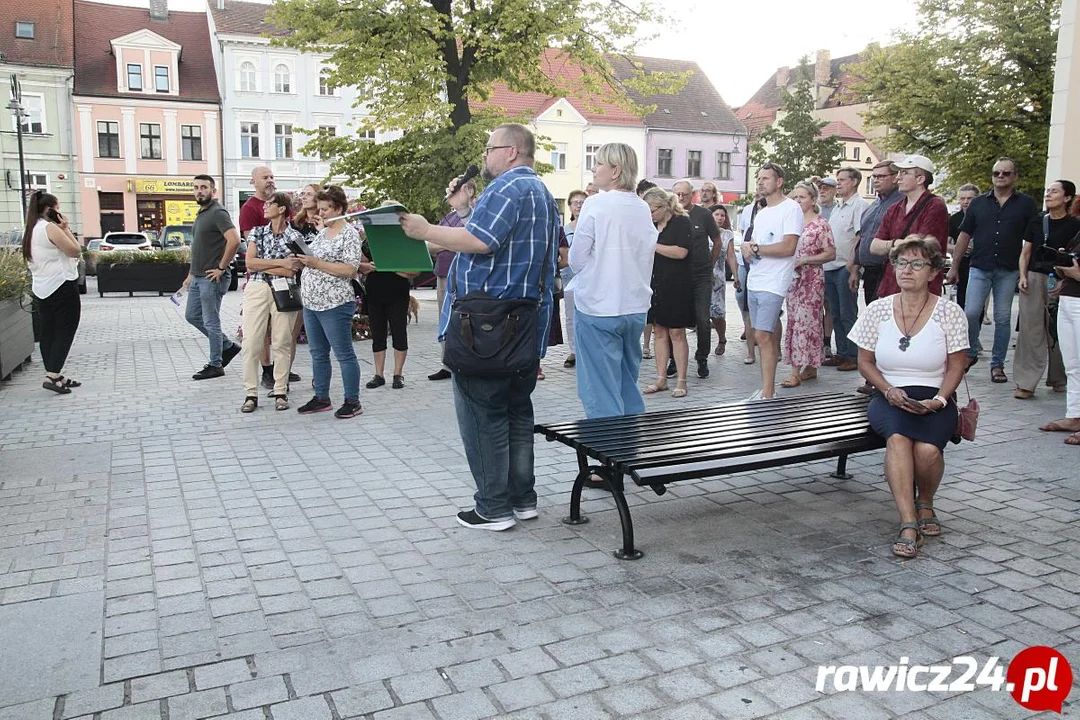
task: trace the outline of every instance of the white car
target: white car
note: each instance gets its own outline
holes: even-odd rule
[[[100,250],[104,251],[121,250],[131,250],[150,251],[153,249],[150,237],[143,232],[109,232],[101,240]]]

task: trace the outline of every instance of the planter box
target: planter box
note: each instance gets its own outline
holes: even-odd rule
[[[126,264],[101,262],[97,267],[97,282],[99,297],[109,292],[126,292],[131,296],[136,292],[157,292],[159,296],[173,293],[180,288],[189,272],[189,265],[176,263],[134,263]]]
[[[0,379],[8,379],[13,371],[29,360],[34,350],[34,338],[32,317],[27,303],[27,310],[20,306],[19,300],[2,300],[0,304]]]

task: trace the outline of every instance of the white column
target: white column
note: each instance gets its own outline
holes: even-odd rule
[[[125,162],[125,173],[132,175],[136,174],[138,158],[142,155],[135,124],[135,108],[121,108],[123,131],[123,145],[122,152]]]
[[[178,160],[180,156],[180,148],[178,144],[177,117],[177,111],[167,109],[163,111],[164,119],[163,156],[167,165],[167,174],[172,175],[178,174]]]
[[[1080,150],[1068,138],[1075,138],[1080,130],[1080,48],[1077,35],[1080,29],[1077,24],[1080,13],[1080,0],[1063,0],[1061,7],[1051,115],[1045,185],[1062,178],[1075,178],[1080,172]]]
[[[92,112],[92,106],[79,104],[77,108],[79,118],[80,146],[79,150],[82,161],[81,166],[82,172],[91,173],[95,172],[95,158],[97,150],[93,131]]]
[[[218,125],[218,112],[204,112],[204,127],[203,131],[204,157],[207,164],[207,173],[216,178],[220,173],[220,169],[217,144],[219,132]]]

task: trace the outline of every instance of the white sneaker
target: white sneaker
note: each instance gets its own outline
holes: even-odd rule
[[[539,515],[538,511],[535,507],[523,509],[513,508],[513,514],[517,520],[527,520],[536,519]]]

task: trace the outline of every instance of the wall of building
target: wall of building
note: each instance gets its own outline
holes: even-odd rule
[[[537,147],[537,160],[556,165],[554,170],[542,176],[542,180],[556,199],[562,210],[569,192],[582,187],[581,180],[584,175],[584,133],[589,122],[565,100],[560,100],[535,119],[529,126],[538,137],[539,144],[556,146],[555,148]],[[555,153],[563,149],[558,146],[564,146],[565,156],[565,168],[557,167]]]
[[[216,104],[176,102],[156,102],[152,99],[75,97],[77,151],[79,159],[82,226],[87,237],[99,237],[110,229],[137,230],[161,226],[178,215],[175,206],[165,206],[169,200],[189,203],[193,199],[189,188],[193,175],[206,173],[216,177],[221,173],[219,109]],[[120,158],[101,157],[98,121],[117,123]],[[161,136],[161,159],[142,158],[141,124],[158,125]],[[202,160],[184,160],[182,132],[184,127],[198,127]],[[123,198],[122,211],[104,210],[111,218],[103,218],[99,193],[121,193]],[[108,223],[114,214],[122,216],[123,227],[109,227]]]
[[[712,180],[721,192],[742,194],[746,190],[747,154],[747,141],[745,136],[722,134],[710,134],[654,130],[649,130],[646,135],[646,179],[666,189],[671,189],[673,182],[687,177],[687,151],[702,151],[701,174],[690,178],[696,187],[706,180]],[[671,174],[661,176],[658,171],[658,154],[660,149],[671,149],[673,158]],[[717,178],[717,156],[719,152],[731,153],[730,175],[727,179]]]
[[[0,63],[0,98],[10,99],[10,75],[18,75],[22,89],[24,106],[42,112],[42,133],[23,133],[23,147],[26,170],[35,185],[57,196],[64,214],[68,217],[74,231],[81,232],[78,185],[72,140],[72,113],[70,84],[71,68],[45,68]],[[0,108],[0,166],[2,170],[0,200],[0,237],[14,231],[21,232],[25,222],[19,191],[21,187],[19,173],[18,144],[14,114],[5,103]]]
[[[1063,0],[1061,10],[1054,89],[1045,184],[1061,178],[1080,181],[1080,149],[1075,140],[1080,134],[1080,26],[1077,21],[1080,17],[1080,0]]]
[[[583,147],[582,174],[578,188],[584,189],[586,185],[592,181],[592,170],[585,167],[584,158],[589,146],[598,146],[608,143],[623,143],[630,146],[634,151],[637,157],[638,165],[637,180],[645,178],[646,166],[646,135],[644,126],[636,127],[601,125],[589,125],[584,130],[582,139]]]

